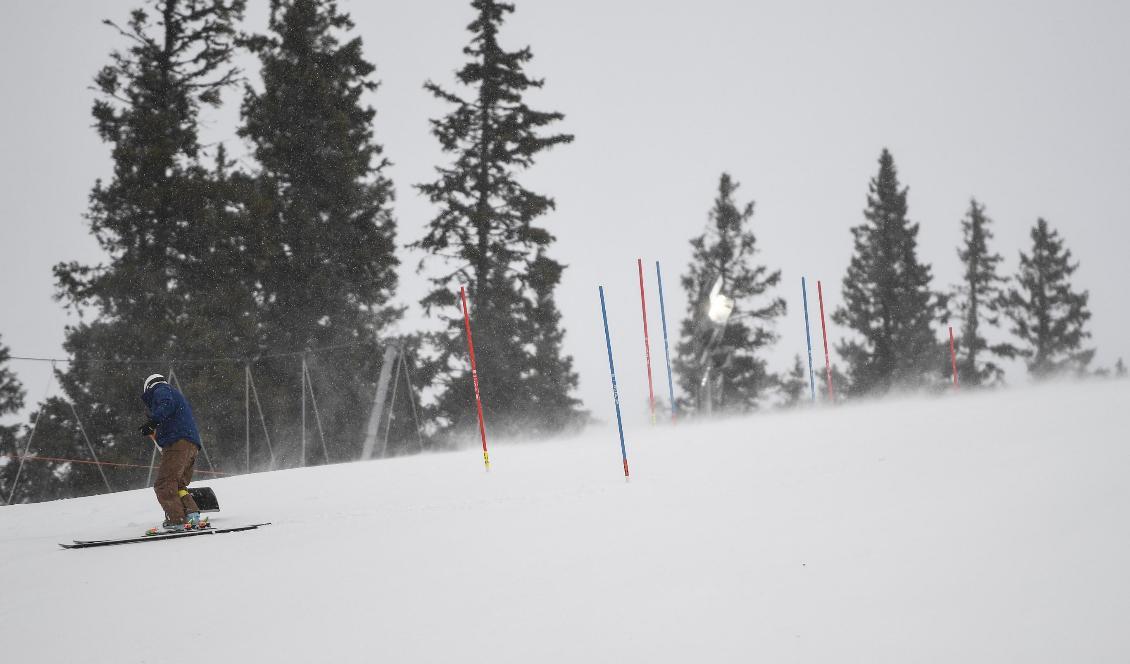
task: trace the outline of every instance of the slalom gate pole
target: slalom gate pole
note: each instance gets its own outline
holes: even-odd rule
[[[629,480],[629,468],[626,450],[616,376],[615,371],[605,301],[603,286],[598,286],[599,291],[609,365],[610,369],[612,388],[620,442],[625,480]]]
[[[460,297],[464,316],[466,333],[468,344],[479,426],[483,448],[483,459],[486,472],[490,471],[490,466],[481,399],[473,342],[471,327],[465,293],[465,288],[460,286]]]
[[[645,293],[644,288],[644,277],[642,265],[642,259],[637,259],[637,264],[639,275],[639,280],[643,325],[645,357],[648,378],[649,402],[651,421],[653,425],[656,423],[654,394],[650,352]]]
[[[811,399],[814,404],[816,401],[816,395],[814,377],[812,349],[809,316],[807,302],[806,279],[802,275],[802,294],[805,322],[806,340],[808,359],[808,366],[810,382]]]
[[[661,311],[661,317],[666,365],[669,390],[672,423],[676,422],[677,412],[677,407],[673,391],[673,381],[670,361],[669,350],[668,335],[665,314],[665,308],[663,287],[659,261],[656,261],[656,270]]]
[[[956,392],[959,388],[959,381],[956,360],[955,345],[953,327],[949,325],[949,334],[950,346],[953,386]]]
[[[818,294],[822,333],[826,366],[826,376],[829,402],[834,403],[834,395],[832,373],[830,365],[830,360],[828,340],[826,329],[823,298],[822,295],[822,282],[818,279]]]

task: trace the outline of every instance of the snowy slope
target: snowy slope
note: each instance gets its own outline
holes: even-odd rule
[[[222,500],[217,525],[272,520],[275,525],[245,533],[87,550],[60,550],[56,542],[138,532],[158,517],[150,491],[0,509],[0,651],[5,662],[903,662],[1130,662],[1130,437],[1125,434],[1130,383],[1124,380],[931,399],[909,399],[695,425],[630,428],[627,433],[633,479],[624,483],[614,426],[597,427],[575,440],[492,448],[493,472],[485,474],[477,451],[267,473],[210,482]]]

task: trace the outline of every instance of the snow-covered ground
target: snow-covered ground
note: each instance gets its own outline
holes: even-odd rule
[[[244,533],[84,550],[61,550],[56,542],[137,533],[159,518],[151,492],[143,491],[0,509],[0,658],[8,662],[622,662],[1130,662],[1130,381],[1119,381],[876,403],[691,425],[629,428],[630,484],[623,481],[615,426],[596,427],[577,440],[494,446],[488,475],[477,450],[262,474],[212,481],[223,507],[217,526],[272,520],[273,526]]]

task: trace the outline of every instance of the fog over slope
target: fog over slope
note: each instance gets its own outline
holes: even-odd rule
[[[594,427],[581,437],[532,445],[495,445],[489,475],[471,439],[467,451],[264,473],[209,482],[222,500],[216,525],[273,521],[256,532],[64,552],[56,542],[137,533],[160,517],[149,490],[0,509],[0,642],[9,661],[83,662],[371,661],[612,662],[935,662],[1112,662],[1130,659],[1130,571],[1130,452],[1124,430],[1130,381],[1109,381],[923,399],[912,398],[680,426],[630,426],[626,433],[633,477],[623,481],[614,425]]]

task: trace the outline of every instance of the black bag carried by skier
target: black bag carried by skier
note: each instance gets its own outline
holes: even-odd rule
[[[200,511],[201,512],[216,512],[220,511],[217,497],[210,487],[189,487],[188,491],[192,497]]]

